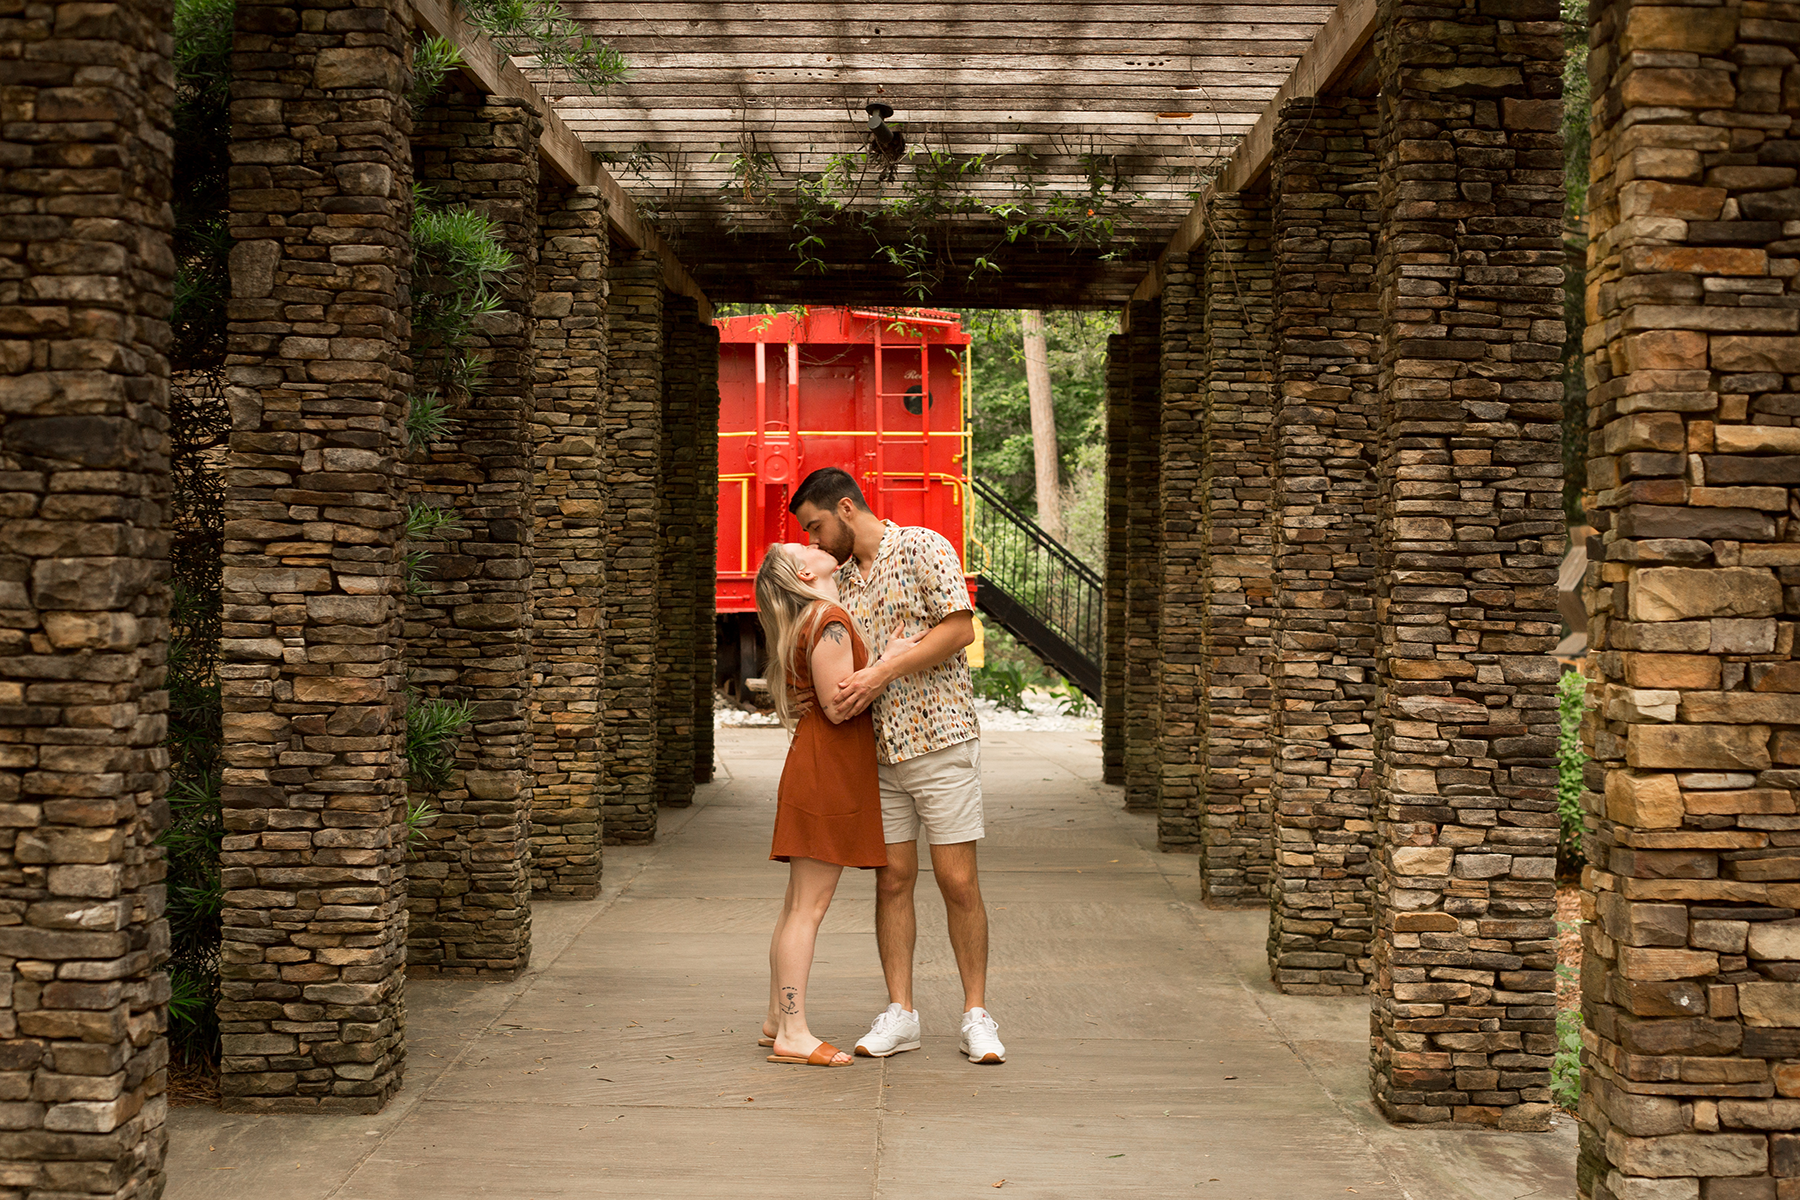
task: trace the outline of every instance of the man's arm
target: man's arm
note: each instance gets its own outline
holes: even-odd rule
[[[854,715],[865,710],[893,680],[929,669],[946,661],[975,640],[973,611],[963,609],[948,614],[913,644],[890,657],[886,655],[838,683],[837,707],[848,715]]]

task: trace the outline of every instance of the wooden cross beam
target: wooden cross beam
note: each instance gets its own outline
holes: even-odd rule
[[[608,202],[608,221],[617,239],[661,259],[665,284],[670,291],[695,299],[701,320],[711,320],[712,304],[658,233],[643,219],[634,202],[503,51],[486,36],[449,9],[444,0],[411,0],[420,28],[430,35],[445,38],[457,46],[462,60],[460,69],[476,86],[489,95],[522,100],[534,106],[543,117],[543,131],[539,145],[541,162],[570,184],[598,187]]]
[[[1375,24],[1376,0],[1342,0],[1299,59],[1291,73],[1214,180],[1209,183],[1131,298],[1145,301],[1161,293],[1165,264],[1170,255],[1188,253],[1204,239],[1205,214],[1215,195],[1243,192],[1266,173],[1273,155],[1275,131],[1281,108],[1293,98],[1321,95],[1353,64],[1372,40]]]

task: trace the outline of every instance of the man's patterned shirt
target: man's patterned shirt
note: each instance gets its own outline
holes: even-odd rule
[[[880,656],[898,626],[906,637],[923,634],[954,612],[972,611],[962,566],[952,544],[940,534],[924,527],[902,527],[884,520],[885,531],[866,580],[854,555],[836,572],[841,600],[861,625],[873,656]],[[879,763],[896,763],[980,737],[966,653],[962,649],[935,667],[895,679],[872,705]]]

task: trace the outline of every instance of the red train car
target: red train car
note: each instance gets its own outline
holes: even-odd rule
[[[946,535],[961,554],[964,546],[969,453],[967,352],[970,341],[957,314],[932,310],[870,310],[834,307],[717,320],[721,335],[719,376],[720,419],[717,605],[721,627],[721,681],[758,672],[747,660],[755,633],[753,580],[769,542],[804,540],[787,507],[792,492],[811,470],[839,466],[856,477],[875,513],[904,525],[925,525]]]

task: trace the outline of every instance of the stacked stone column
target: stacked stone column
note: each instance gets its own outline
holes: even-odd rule
[[[401,1083],[405,937],[405,767],[400,751],[399,539],[402,516],[401,423],[408,386],[406,300],[410,200],[409,113],[405,98],[406,9],[395,3],[307,9],[304,35],[299,11],[283,3],[241,0],[236,9],[231,186],[232,273],[228,373],[234,427],[227,460],[222,662],[225,839],[223,849],[222,1088],[227,1111],[376,1111]]]
[[[607,844],[643,844],[653,839],[656,827],[658,642],[660,621],[659,494],[661,488],[664,337],[662,269],[656,257],[635,253],[616,256],[609,266],[608,328],[610,379],[603,432],[608,454],[604,524],[605,577],[602,613],[605,653],[602,698],[607,770],[602,780],[602,831]]]
[[[418,114],[413,141],[416,177],[438,204],[487,216],[515,263],[494,289],[500,307],[479,319],[463,349],[484,364],[473,386],[444,393],[450,427],[443,438],[411,452],[408,504],[449,510],[455,523],[407,549],[428,554],[404,606],[408,685],[422,697],[471,704],[473,721],[455,743],[453,768],[444,787],[412,796],[436,809],[436,818],[420,829],[408,863],[409,964],[436,974],[511,976],[529,959],[530,931],[532,496],[534,477],[532,315],[537,248],[539,115],[520,101],[454,94]]]
[[[1379,893],[1371,1067],[1375,1101],[1391,1120],[1545,1129],[1554,1032],[1556,771],[1556,572],[1566,535],[1560,503],[1562,297],[1560,99],[1562,25],[1548,0],[1401,5],[1388,0],[1377,11],[1375,53],[1383,114],[1379,285],[1386,328],[1381,351],[1382,429],[1376,802]]]
[[[663,339],[660,484],[657,488],[659,617],[655,659],[657,719],[655,797],[658,804],[682,807],[693,802],[696,657],[699,630],[695,620],[697,589],[696,521],[703,515],[696,508],[699,467],[697,458],[699,393],[696,305],[692,299],[671,293],[663,297]]]
[[[539,245],[534,302],[535,403],[531,414],[536,474],[533,503],[532,891],[551,898],[584,899],[598,895],[602,862],[600,796],[605,753],[600,707],[603,660],[604,515],[606,511],[608,459],[603,428],[607,382],[607,266],[610,248],[604,199],[596,187],[544,187],[539,196]]]
[[[1277,383],[1273,429],[1275,617],[1274,859],[1269,953],[1272,978],[1284,991],[1310,994],[1360,992],[1367,986],[1373,915],[1373,739],[1376,629],[1374,608],[1379,316],[1375,281],[1380,225],[1376,172],[1377,113],[1371,101],[1308,97],[1289,102],[1277,127],[1271,189],[1274,204]]]
[[[1125,664],[1123,687],[1123,759],[1126,808],[1156,813],[1160,781],[1159,732],[1161,647],[1160,620],[1162,578],[1160,559],[1161,506],[1160,473],[1160,300],[1132,303],[1129,314],[1128,420],[1125,608],[1122,623]]]
[[[1203,708],[1201,716],[1205,764],[1201,875],[1207,897],[1223,902],[1256,902],[1264,899],[1270,872],[1272,701],[1270,678],[1274,620],[1271,509],[1272,499],[1273,261],[1267,195],[1244,193],[1216,196],[1209,207],[1204,264],[1197,284],[1204,296],[1204,337],[1208,364],[1200,451],[1203,467],[1198,502],[1206,532]]]
[[[169,630],[163,507],[167,498],[168,311],[174,265],[169,246],[170,6],[153,2],[84,6],[10,18],[0,53],[9,116],[0,137],[5,216],[0,217],[0,461],[9,521],[0,563],[0,632],[9,648],[0,677],[0,873],[6,884],[7,925],[0,927],[0,1074],[7,1102],[0,1142],[7,1188],[16,1194],[156,1198],[163,1191],[167,979],[159,970],[169,942],[163,907],[162,803],[167,698],[162,689]]]
[[[1800,188],[1798,5],[1755,3],[1724,7],[1656,6],[1609,0],[1593,5],[1590,69],[1595,103],[1588,285],[1589,518],[1601,534],[1589,544],[1589,775],[1586,885],[1595,903],[1584,936],[1580,1196],[1600,1200],[1645,1196],[1800,1198],[1800,786],[1800,670],[1792,660],[1800,596],[1800,272]]]
[[[1159,843],[1163,849],[1197,853],[1202,837],[1205,763],[1202,727],[1205,694],[1203,633],[1207,580],[1203,574],[1206,530],[1198,503],[1204,466],[1202,437],[1207,373],[1202,300],[1188,255],[1168,259],[1160,309],[1160,528],[1155,531],[1160,571],[1160,717],[1158,755]]]
[[[1105,561],[1103,601],[1104,644],[1102,698],[1102,758],[1104,782],[1115,784],[1124,783],[1124,744],[1125,682],[1127,678],[1125,617],[1128,569],[1130,449],[1130,343],[1122,333],[1108,337],[1107,350],[1105,419],[1106,438]]]
[[[700,784],[712,780],[715,754],[713,712],[718,643],[716,623],[716,597],[719,496],[718,464],[719,436],[719,328],[710,321],[696,322],[693,329],[695,385],[695,493],[693,507],[695,593],[693,599],[694,645],[693,781]]]

